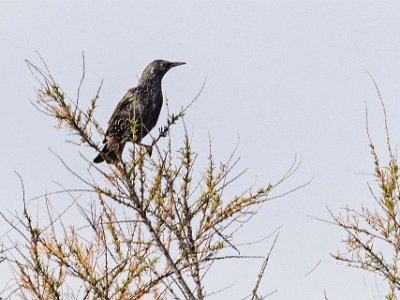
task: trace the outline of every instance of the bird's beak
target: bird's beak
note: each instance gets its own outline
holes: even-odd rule
[[[186,64],[185,62],[171,62],[170,64],[170,68]]]

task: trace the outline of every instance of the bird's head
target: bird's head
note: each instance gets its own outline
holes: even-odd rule
[[[144,70],[141,77],[140,82],[141,83],[147,80],[152,79],[161,80],[166,73],[172,68],[181,65],[186,64],[183,62],[170,62],[163,60],[156,60],[152,62],[144,69]]]

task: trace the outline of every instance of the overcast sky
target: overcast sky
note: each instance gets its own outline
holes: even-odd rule
[[[80,161],[77,147],[64,141],[70,139],[65,132],[56,130],[53,121],[34,109],[28,100],[34,97],[34,81],[23,60],[39,61],[33,51],[38,50],[46,60],[56,78],[68,93],[74,94],[80,79],[82,50],[86,56],[86,79],[83,89],[83,99],[88,99],[95,94],[100,81],[105,79],[96,116],[104,127],[117,102],[127,89],[134,86],[146,63],[159,58],[175,61],[186,61],[187,65],[168,72],[163,82],[163,88],[170,101],[172,111],[177,111],[197,94],[206,76],[207,82],[203,93],[186,117],[187,126],[193,134],[193,146],[200,156],[199,167],[203,165],[207,155],[208,135],[213,136],[216,161],[225,160],[240,138],[238,154],[241,158],[239,170],[249,168],[246,174],[233,189],[239,192],[255,181],[260,184],[278,179],[291,164],[296,153],[302,156],[301,168],[280,190],[284,191],[315,177],[309,186],[286,197],[267,204],[238,237],[238,241],[257,240],[282,225],[280,237],[271,258],[262,287],[263,292],[279,291],[269,299],[323,299],[324,289],[330,299],[365,299],[378,294],[374,278],[363,272],[349,269],[335,263],[328,254],[341,247],[340,240],[346,236],[339,229],[315,220],[311,216],[329,219],[327,206],[335,212],[346,205],[358,207],[362,201],[367,205],[374,205],[365,184],[374,180],[368,175],[373,169],[365,128],[365,105],[368,106],[371,133],[380,152],[384,153],[384,128],[378,99],[372,83],[364,70],[369,70],[379,84],[387,106],[393,143],[398,145],[400,129],[400,15],[400,3],[396,1],[169,1],[124,2],[54,1],[4,1],[0,2],[0,81],[2,145],[0,149],[1,165],[1,211],[14,211],[21,206],[21,193],[15,169],[24,177],[28,196],[34,196],[57,188],[53,180],[72,188],[77,182],[49,151],[49,147],[66,159],[71,166],[79,169]],[[213,299],[241,299],[250,292],[261,261],[233,261],[216,268],[208,277],[208,292],[236,284]],[[244,250],[243,254],[265,254],[272,240]],[[166,121],[165,107],[159,119],[159,127]],[[311,274],[305,276],[319,261],[323,261]],[[0,283],[8,279],[4,271],[0,276]],[[0,223],[4,233],[7,229],[5,223]],[[84,149],[89,157],[96,154]]]

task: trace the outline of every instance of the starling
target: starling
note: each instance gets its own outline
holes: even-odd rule
[[[162,60],[155,60],[148,65],[143,72],[137,87],[129,89],[119,102],[116,107],[108,123],[108,128],[103,142],[104,146],[98,156],[94,159],[94,163],[99,163],[105,160],[106,162],[115,164],[120,160],[125,144],[129,141],[140,144],[141,140],[145,137],[156,124],[160,113],[163,102],[161,83],[163,76],[173,67],[185,64],[181,62],[170,62]],[[151,147],[147,146],[149,151],[151,151]]]

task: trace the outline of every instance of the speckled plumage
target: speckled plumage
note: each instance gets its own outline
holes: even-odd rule
[[[144,70],[137,87],[128,90],[117,105],[109,121],[107,131],[103,142],[104,146],[100,153],[94,160],[95,164],[104,161],[110,163],[115,163],[119,161],[125,145],[129,140],[138,143],[145,137],[156,124],[162,107],[163,101],[161,82],[164,75],[173,67],[180,65],[185,63],[173,63],[162,60],[157,60],[150,63]],[[132,129],[136,130],[133,136]],[[132,139],[135,135],[135,140]]]

